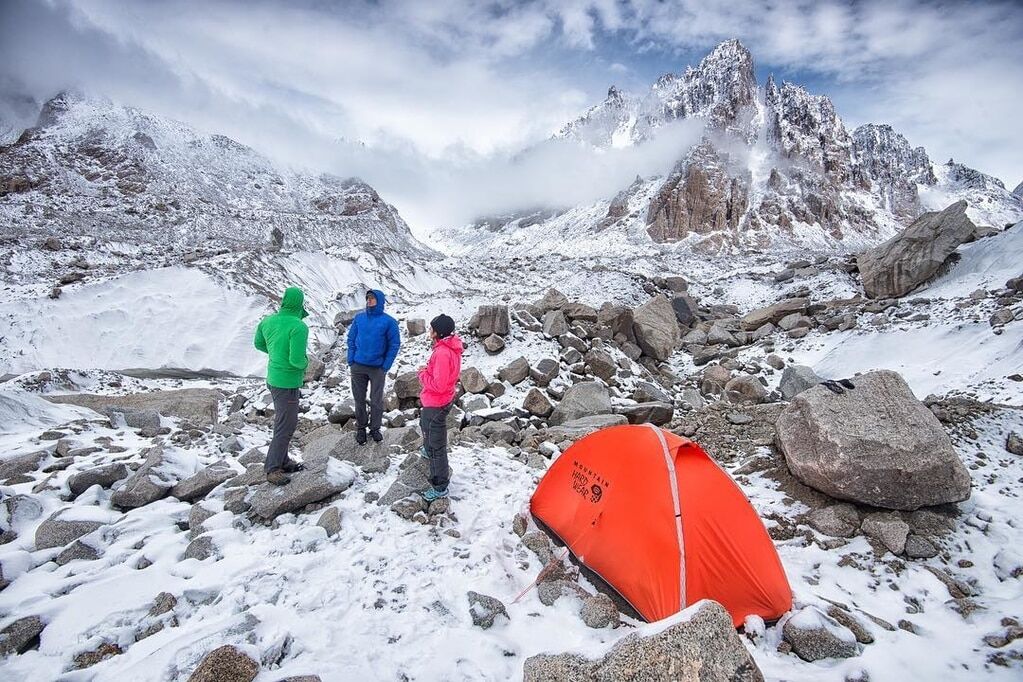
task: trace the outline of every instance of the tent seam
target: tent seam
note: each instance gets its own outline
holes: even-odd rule
[[[654,431],[660,443],[670,477],[670,484],[674,509],[676,532],[680,558],[679,578],[680,592],[680,611],[686,607],[686,579],[685,554],[680,502],[676,470],[674,462],[670,455],[666,441],[660,429],[651,423],[644,424]]]

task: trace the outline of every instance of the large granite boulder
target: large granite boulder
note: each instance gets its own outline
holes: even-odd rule
[[[493,334],[504,336],[510,332],[510,319],[507,305],[485,305],[479,307],[473,319],[473,325],[479,338],[485,338]]]
[[[98,520],[76,516],[77,512],[84,511],[73,508],[56,512],[40,524],[35,533],[35,548],[38,550],[64,546],[100,528],[107,524]]]
[[[111,496],[111,502],[114,506],[124,509],[131,509],[140,507],[166,497],[171,489],[177,482],[171,467],[166,466],[164,446],[158,445],[148,449],[144,462]]]
[[[251,513],[265,520],[269,520],[283,514],[297,511],[310,504],[331,498],[349,488],[356,478],[356,471],[350,465],[330,457],[307,458],[304,460],[305,470],[290,474],[291,482],[284,486],[277,486],[267,482],[252,486],[245,499],[250,506]]]
[[[568,440],[576,440],[595,431],[612,426],[627,424],[628,420],[626,416],[621,414],[602,414],[583,417],[569,421],[557,426],[553,426],[545,430],[547,439],[556,442]]]
[[[125,464],[120,462],[115,462],[88,469],[72,475],[68,480],[69,490],[72,498],[77,497],[94,485],[99,485],[103,488],[109,488],[115,483],[128,477],[131,472]]]
[[[191,502],[202,498],[222,483],[236,476],[237,473],[226,461],[222,460],[202,469],[193,475],[181,481],[171,488],[169,494],[173,497],[183,501]]]
[[[569,388],[560,402],[554,410],[550,418],[550,424],[558,425],[568,421],[588,416],[613,413],[609,393],[605,387],[595,382],[581,382]]]
[[[888,370],[878,370],[856,377],[854,388],[837,395],[822,386],[816,386],[797,395],[777,419],[777,441],[794,476],[807,485],[833,497],[878,507],[901,510],[914,510],[920,507],[961,501],[970,497],[971,478],[937,418],[917,399],[899,374]]]
[[[777,324],[782,319],[794,313],[804,313],[810,303],[807,298],[789,298],[768,306],[751,311],[741,319],[740,324],[743,330],[755,330],[766,324]]]
[[[674,308],[666,297],[658,295],[653,297],[646,303],[636,308],[633,314],[633,329],[637,344],[644,354],[657,360],[668,360],[680,340],[680,329]]]
[[[53,403],[72,404],[91,409],[106,414],[112,411],[136,411],[153,410],[164,416],[177,417],[201,424],[215,424],[218,420],[218,406],[223,397],[221,393],[215,389],[196,388],[163,390],[118,396],[87,394],[76,394],[44,396]]]
[[[857,256],[857,265],[866,295],[872,298],[894,298],[906,295],[933,277],[950,256],[961,245],[972,239],[977,227],[966,214],[967,201],[961,200],[941,211],[923,214],[901,232],[887,241],[862,253]]]
[[[565,680],[580,682],[620,680],[680,680],[696,682],[760,682],[765,679],[738,635],[726,610],[718,603],[704,599],[673,618],[674,622],[666,627],[661,624],[644,627],[620,640],[600,659],[592,660],[580,655],[571,653],[537,655],[526,659],[523,668],[523,682],[551,682]]]

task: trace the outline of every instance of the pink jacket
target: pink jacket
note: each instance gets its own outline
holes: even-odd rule
[[[443,407],[452,402],[455,394],[455,387],[459,379],[461,368],[461,356],[464,348],[462,340],[455,334],[435,342],[433,351],[425,368],[419,372],[418,377],[422,385],[420,399],[423,407]]]

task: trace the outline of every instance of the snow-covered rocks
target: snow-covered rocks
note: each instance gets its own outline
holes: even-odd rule
[[[890,509],[913,510],[925,506],[962,501],[970,495],[970,476],[941,425],[931,412],[917,400],[903,379],[895,372],[880,370],[857,377],[856,388],[837,395],[823,387],[814,387],[796,396],[777,420],[777,439],[790,470],[802,482],[833,497]]]
[[[763,682],[763,675],[737,635],[728,613],[717,602],[701,601],[664,622],[647,626],[620,640],[601,658],[594,660],[573,653],[541,654],[528,658],[523,665],[523,679],[527,682],[547,682],[551,680],[574,680],[587,681],[629,679],[641,674],[647,679],[685,679],[691,676],[707,680],[729,680],[735,682]]]
[[[203,498],[222,483],[236,476],[237,472],[232,468],[228,462],[222,460],[203,468],[198,472],[174,485],[169,492],[171,496],[183,501],[190,502]]]
[[[356,471],[349,465],[331,458],[324,458],[316,460],[306,460],[304,470],[290,474],[291,482],[284,486],[277,486],[267,482],[251,487],[245,499],[253,515],[265,520],[271,520],[283,514],[297,511],[310,504],[331,498],[349,488],[356,478]]]
[[[581,607],[580,616],[587,626],[596,629],[618,626],[619,620],[619,611],[611,598],[602,593],[585,598]]]
[[[106,521],[95,518],[98,514],[82,513],[86,511],[76,508],[70,508],[56,512],[39,525],[35,533],[35,548],[38,550],[65,546],[78,539],[93,532],[106,525]]]
[[[94,485],[98,485],[103,488],[109,488],[117,482],[127,478],[131,473],[127,466],[120,461],[84,470],[71,476],[68,481],[69,488],[72,498],[77,497]]]
[[[506,607],[501,601],[493,597],[470,590],[467,594],[469,605],[469,611],[474,625],[486,630],[492,628],[501,618],[507,623],[509,616]]]
[[[960,201],[939,212],[927,213],[921,216],[908,227],[890,240],[858,255],[857,264],[866,294],[872,298],[894,298],[905,296],[932,277],[960,245],[972,239],[977,227],[966,214],[967,202]]]
[[[45,626],[40,616],[27,616],[18,619],[9,624],[0,631],[0,657],[23,653],[32,647],[34,642],[38,646],[38,638]]]
[[[132,509],[146,505],[167,496],[177,481],[167,459],[164,447],[159,445],[149,449],[142,464],[111,496],[111,504],[122,509]]]
[[[808,606],[798,611],[787,619],[782,628],[783,639],[790,644],[794,652],[801,658],[807,661],[815,661],[830,658],[849,658],[857,655],[859,651],[855,634],[851,630],[813,606]]]
[[[657,295],[633,311],[633,327],[637,344],[645,354],[657,360],[666,360],[674,351],[680,340],[680,328],[671,302],[664,296]]]
[[[200,424],[216,424],[218,420],[218,406],[223,397],[219,391],[199,387],[174,390],[162,390],[117,396],[81,393],[45,396],[50,402],[82,406],[105,414],[152,410],[162,415],[181,418]]]

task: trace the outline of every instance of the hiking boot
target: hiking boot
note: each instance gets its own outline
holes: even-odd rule
[[[360,445],[365,445],[367,441],[367,433],[365,428],[358,428],[355,435],[356,442]]]
[[[285,463],[282,467],[282,470],[286,473],[294,473],[299,472],[305,470],[304,464],[300,463],[294,461],[289,459]]]
[[[429,503],[439,499],[448,497],[448,492],[447,488],[440,490],[434,488],[430,488],[422,493],[422,496],[425,501]]]
[[[383,437],[379,430],[380,429],[374,429],[369,432],[370,437],[377,443],[383,442]]]
[[[428,462],[431,458],[424,445],[423,447],[419,448],[418,453],[419,457]]]
[[[291,481],[290,477],[286,475],[284,471],[280,469],[276,469],[266,474],[266,479],[269,483],[280,486],[283,486],[287,484]]]

